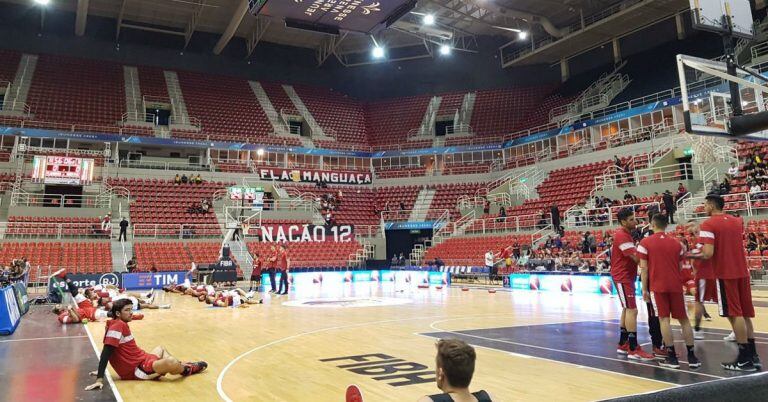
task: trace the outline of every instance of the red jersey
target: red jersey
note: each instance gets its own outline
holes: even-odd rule
[[[685,283],[681,269],[681,262],[685,253],[682,244],[674,238],[665,233],[657,233],[642,240],[637,249],[638,256],[643,260],[647,260],[648,272],[648,290],[659,293],[664,292],[681,293],[683,284]]]
[[[715,279],[715,275],[713,266],[712,259],[706,260],[693,259],[692,263],[695,273],[695,279]],[[700,250],[704,246],[698,243],[696,249]]]
[[[278,257],[278,267],[282,270],[286,270],[286,269],[288,265],[288,257],[287,250],[283,250],[279,252]]]
[[[112,366],[117,374],[123,379],[128,379],[132,378],[137,367],[145,360],[147,353],[138,347],[127,323],[119,319],[114,319],[106,322],[106,332],[104,338],[104,345],[109,345],[115,347],[115,350],[110,357],[109,362]]]
[[[743,243],[743,222],[741,218],[726,214],[712,216],[701,224],[698,243],[714,245],[714,253],[710,260],[712,264],[715,277],[719,279],[733,279],[749,277],[749,273],[746,258],[746,252]]]
[[[637,276],[637,265],[630,256],[635,255],[636,251],[635,245],[631,235],[625,228],[619,228],[614,233],[613,237],[614,239],[611,251],[611,274],[615,282],[620,283],[634,283]]]

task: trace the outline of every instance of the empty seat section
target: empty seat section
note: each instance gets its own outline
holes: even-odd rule
[[[362,248],[359,242],[355,240],[350,242],[329,242],[287,243],[287,250],[290,261],[291,267],[295,268],[324,267],[347,267],[350,257]],[[257,254],[263,259],[267,258],[272,255],[271,246],[275,245],[274,243],[260,242],[248,242],[249,251],[255,256]]]
[[[15,77],[21,58],[21,53],[9,50],[0,49],[0,82],[7,81],[5,82],[11,83],[14,81]]]
[[[10,265],[13,259],[26,257],[31,266],[30,279],[35,282],[39,275],[45,276],[63,267],[71,274],[84,273],[99,273],[112,272],[111,246],[109,242],[13,242],[3,243],[0,249],[0,262],[4,265]]]
[[[134,242],[134,255],[137,261],[138,271],[147,272],[154,268],[158,271],[185,271],[189,270],[191,266],[192,258],[184,243],[180,242]]]
[[[513,234],[501,236],[467,237],[454,237],[426,250],[424,261],[432,261],[439,257],[447,266],[485,266],[484,259],[484,255],[489,251],[496,253],[507,247],[512,246],[516,242],[521,245],[531,245],[531,235],[527,234]]]
[[[368,142],[365,123],[365,117],[362,104],[346,95],[327,88],[314,87],[302,85],[294,85],[294,88],[314,118],[322,128],[334,130],[337,142],[347,147],[351,145],[366,146]],[[322,143],[331,149],[335,146],[333,142],[326,142]]]
[[[366,104],[365,111],[367,130],[372,146],[399,146],[405,148],[419,147],[427,144],[431,145],[431,141],[415,144],[407,140],[409,131],[418,128],[422,122],[430,100],[430,96],[415,96],[374,102]]]

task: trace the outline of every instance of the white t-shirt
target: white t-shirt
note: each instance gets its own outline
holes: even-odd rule
[[[761,187],[759,185],[755,185],[750,188],[750,193],[756,193],[762,191]]]
[[[732,176],[733,176],[737,175],[739,170],[738,167],[730,167],[728,170],[728,174]]]
[[[494,257],[493,253],[489,251],[485,255],[485,265],[488,266],[492,266]]]

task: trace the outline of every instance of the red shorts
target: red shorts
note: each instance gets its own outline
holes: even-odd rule
[[[716,279],[698,279],[697,281],[696,300],[701,303],[706,302],[718,302]]]
[[[723,317],[755,317],[755,312],[752,300],[750,282],[750,277],[745,277],[734,279],[716,279],[718,301],[719,315]]]
[[[121,380],[152,380],[157,378],[160,376],[154,371],[153,366],[154,362],[160,359],[159,357],[151,353],[147,353],[143,361],[136,367],[132,373],[126,373],[126,376],[120,375]]]
[[[656,292],[650,291],[651,302],[649,306],[654,310],[648,313],[652,315],[661,318],[671,317],[675,319],[687,319],[687,314],[683,292],[678,293],[666,292]]]
[[[623,309],[637,309],[636,300],[636,291],[634,282],[627,283],[615,283],[617,294],[621,303]]]

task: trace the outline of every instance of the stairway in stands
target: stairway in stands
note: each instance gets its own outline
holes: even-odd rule
[[[437,190],[429,188],[423,188],[419,193],[417,197],[412,211],[409,218],[409,222],[422,222],[426,220],[430,206]]]
[[[29,114],[30,110],[27,106],[27,99],[32,81],[35,73],[38,57],[35,55],[23,54],[20,59],[14,78],[10,85],[9,90],[6,94],[2,107],[2,115],[10,115],[17,116]]]
[[[275,133],[279,135],[283,135],[287,134],[289,130],[281,119],[278,112],[260,83],[253,81],[249,81],[250,86],[260,105],[265,112],[269,121],[273,128]]]

